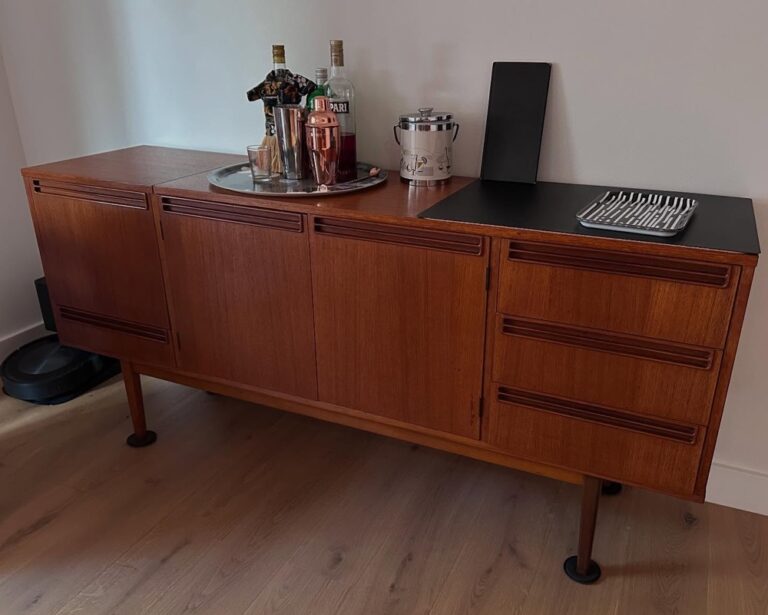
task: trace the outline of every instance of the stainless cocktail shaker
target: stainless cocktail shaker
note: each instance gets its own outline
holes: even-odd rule
[[[278,145],[283,168],[283,174],[286,179],[293,180],[303,179],[305,175],[305,153],[304,140],[305,110],[301,105],[288,104],[274,106],[274,114]]]
[[[338,118],[335,113],[329,110],[329,99],[324,96],[318,96],[314,98],[314,111],[309,114],[306,127],[306,135],[311,167],[317,185],[333,185],[336,181],[340,142],[340,130]]]

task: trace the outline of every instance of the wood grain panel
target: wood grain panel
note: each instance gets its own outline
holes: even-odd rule
[[[687,444],[693,444],[697,439],[698,427],[666,421],[656,418],[642,416],[615,409],[523,390],[500,386],[497,389],[497,399],[505,403],[525,405],[536,409],[602,425],[629,430],[648,435],[656,436]]]
[[[136,207],[142,209],[148,209],[147,195],[143,192],[127,190],[114,189],[96,186],[83,185],[51,180],[32,180],[32,189],[34,193],[80,199],[115,206]]]
[[[470,437],[479,437],[478,420],[483,360],[485,295],[487,258],[460,253],[357,238],[340,237],[314,231],[312,235],[313,274],[317,336],[319,393],[322,401]]]
[[[42,259],[52,298],[56,303],[160,327],[167,327],[167,316],[154,223],[150,211],[126,207],[107,207],[86,200],[40,194],[34,194],[32,209]]]
[[[296,213],[275,211],[260,208],[248,207],[204,201],[166,197],[161,197],[162,211],[172,214],[245,224],[299,232],[303,232],[303,216]]]
[[[541,402],[529,398],[523,406],[523,397],[508,402],[500,400],[507,396],[503,393],[493,398],[489,409],[488,432],[484,437],[489,443],[531,460],[566,467],[611,480],[658,489],[678,495],[689,496],[693,493],[706,428],[694,428],[695,438],[692,444],[669,438],[592,420],[585,420],[541,407]]]
[[[627,254],[605,251],[598,252],[570,246],[556,246],[526,242],[513,241],[509,243],[508,259],[512,260],[564,266],[599,272],[641,276],[721,287],[727,287],[731,269],[726,265],[722,265],[675,259],[669,259],[640,254]]]
[[[712,348],[723,348],[738,279],[738,270],[729,268],[726,287],[679,278],[669,279],[626,271],[624,260],[618,261],[616,270],[586,268],[575,262],[570,265],[564,257],[555,264],[509,257],[510,251],[517,242],[508,242],[508,248],[502,252],[499,291],[499,311],[514,316],[662,339]],[[685,271],[686,276],[692,272],[684,268],[691,264],[669,259],[658,259],[671,262],[669,271]],[[594,254],[594,260],[604,262],[613,258],[612,253],[580,250]]]
[[[141,206],[126,206],[127,192],[114,193],[80,186],[72,190],[85,198],[75,198],[35,191],[31,180],[26,184],[44,270],[54,308],[64,306],[83,314],[89,313],[155,330],[168,330],[169,324],[154,221],[151,211]],[[127,334],[116,331],[109,332],[95,323],[65,321],[55,308],[60,335],[69,344],[122,358],[164,364],[170,361],[168,345],[140,343]],[[106,199],[118,199],[114,204]]]
[[[238,209],[206,204],[206,209],[196,207],[194,215],[182,215],[174,209],[161,211],[165,263],[177,345],[178,367],[196,374],[225,378],[232,381],[296,395],[309,399],[317,399],[311,280],[307,234],[288,229],[266,227],[267,219],[282,225],[280,218],[264,216],[252,208],[247,221],[234,221],[245,214]]]
[[[754,267],[745,266],[740,268],[739,285],[732,313],[727,341],[723,354],[723,358],[711,413],[709,426],[696,487],[696,493],[703,500],[706,494],[706,488],[718,434],[721,422],[732,372],[751,288],[754,276]]]
[[[59,315],[62,319],[105,328],[120,332],[134,335],[151,340],[165,343],[168,342],[168,330],[132,322],[67,306],[60,306],[58,308]]]
[[[166,367],[174,364],[173,346],[169,340],[164,341],[103,325],[103,319],[98,323],[89,322],[62,317],[56,309],[57,333],[61,342],[66,345],[87,350],[108,356],[135,361],[140,361],[144,364]]]
[[[142,145],[66,160],[21,169],[25,177],[36,179],[47,179],[119,189],[134,189],[150,193],[154,185],[210,170],[214,168],[243,161],[245,157],[237,155],[153,146]]]
[[[671,364],[708,370],[712,367],[715,354],[713,350],[657,341],[652,339],[618,334],[596,330],[565,326],[553,323],[533,321],[501,316],[501,333],[510,335],[566,344],[633,357],[666,362]]]
[[[493,361],[493,380],[505,385],[623,409],[633,412],[705,425],[708,420],[719,372],[721,352],[635,337],[519,319],[497,315]]]
[[[391,225],[345,219],[317,217],[314,221],[315,233],[340,237],[361,239],[380,242],[399,244],[474,255],[481,255],[483,251],[483,238],[479,236],[454,233],[423,229],[416,229],[403,226]]]

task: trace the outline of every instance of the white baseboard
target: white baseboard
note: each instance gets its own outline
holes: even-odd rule
[[[0,362],[2,362],[8,355],[19,347],[33,340],[43,336],[49,333],[44,327],[41,321],[30,326],[0,338]]]
[[[768,515],[768,473],[721,463],[713,462],[708,482],[706,501],[765,515]]]

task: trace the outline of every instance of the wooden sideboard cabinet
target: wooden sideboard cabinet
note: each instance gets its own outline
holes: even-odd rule
[[[208,169],[243,160],[229,155],[141,147],[24,169],[30,205],[62,341],[120,358],[134,430],[127,443],[145,447],[157,438],[147,427],[139,375],[154,376],[510,467],[583,485],[578,552],[563,565],[572,579],[589,584],[601,575],[591,555],[601,487],[629,484],[695,500],[703,499],[759,248],[750,201],[702,195],[693,225],[680,239],[662,240],[587,232],[574,222],[575,209],[606,187],[547,184],[509,188],[455,177],[448,185],[416,190],[393,180],[371,191],[319,199],[262,199],[217,191],[206,182]],[[464,210],[454,208],[453,196],[464,198]],[[482,202],[496,193],[500,206]]]

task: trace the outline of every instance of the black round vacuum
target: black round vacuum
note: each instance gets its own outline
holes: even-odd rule
[[[119,362],[114,359],[86,351],[64,346],[59,343],[58,335],[53,334],[39,339],[20,347],[5,359],[0,367],[0,375],[5,393],[9,396],[33,403],[49,405],[63,403],[76,397],[118,373],[120,369]]]

